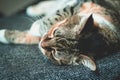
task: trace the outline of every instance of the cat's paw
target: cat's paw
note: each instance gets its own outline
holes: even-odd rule
[[[54,9],[56,6],[56,2],[59,2],[57,1],[56,1],[52,0],[54,1],[50,0],[52,1],[47,1],[39,2],[38,4],[30,6],[26,9],[26,14],[33,17],[35,16],[39,16],[43,14],[45,14],[45,15],[50,13],[50,11],[54,11]]]
[[[7,44],[10,43],[6,40],[5,35],[5,31],[7,30],[3,29],[1,30],[0,31],[0,42],[3,43]]]

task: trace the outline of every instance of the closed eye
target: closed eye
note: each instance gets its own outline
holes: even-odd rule
[[[56,29],[53,34],[55,37],[63,37],[62,33],[57,29]]]

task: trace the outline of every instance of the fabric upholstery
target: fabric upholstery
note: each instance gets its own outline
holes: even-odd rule
[[[40,50],[39,51],[38,45],[20,45],[8,44],[10,45],[0,43],[0,80],[120,80],[120,52],[116,53],[114,53],[108,56],[96,61],[97,67],[98,70],[95,72],[92,71],[82,65],[76,66],[59,66],[54,64],[44,56],[43,55]],[[18,15],[14,16],[7,18],[0,19],[0,29],[8,29],[12,30],[15,29],[20,30],[24,30],[29,29],[34,19],[29,17],[25,15]]]

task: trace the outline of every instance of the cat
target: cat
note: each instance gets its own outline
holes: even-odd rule
[[[95,60],[102,57],[106,56],[111,53],[120,51],[120,29],[119,25],[120,21],[120,17],[115,16],[120,14],[120,12],[115,9],[118,5],[112,5],[112,9],[108,4],[112,4],[111,1],[107,0],[101,0],[108,5],[103,4],[102,5],[100,0],[73,0],[69,1],[65,0],[68,1],[62,6],[55,10],[50,14],[48,14],[44,17],[34,22],[31,27],[30,30],[21,32],[22,31],[12,30],[14,31],[4,29],[0,31],[0,42],[8,44],[10,43],[19,44],[39,44],[40,49],[45,56],[46,56],[52,61],[57,64],[62,65],[78,65],[82,64],[95,72],[96,68]],[[114,2],[113,0],[114,3],[119,4],[120,2]]]

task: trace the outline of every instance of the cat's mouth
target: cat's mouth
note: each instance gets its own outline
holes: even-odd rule
[[[47,55],[48,52],[50,54],[55,50],[49,46],[47,42],[41,41],[39,46],[41,46],[41,49],[44,55]]]

